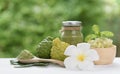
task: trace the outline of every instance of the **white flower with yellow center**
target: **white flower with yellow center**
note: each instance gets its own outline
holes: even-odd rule
[[[89,70],[93,68],[94,66],[94,62],[92,62],[99,59],[99,57],[96,51],[92,49],[90,49],[90,44],[86,43],[80,43],[78,44],[76,45],[78,46],[71,45],[67,47],[64,53],[66,56],[69,56],[64,60],[64,64],[67,69],[68,69],[77,70],[75,69],[84,70]]]

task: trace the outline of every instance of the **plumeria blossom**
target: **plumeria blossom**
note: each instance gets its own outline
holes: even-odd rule
[[[67,57],[68,56],[64,61],[64,64],[67,69],[76,70],[91,70],[94,66],[94,61],[99,59],[99,57],[96,51],[92,49],[90,49],[90,44],[86,43],[81,43],[77,44],[77,46],[71,45],[67,47],[64,53]]]

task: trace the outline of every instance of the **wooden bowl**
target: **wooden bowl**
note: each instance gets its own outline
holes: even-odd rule
[[[99,60],[98,61],[94,61],[94,64],[99,65],[103,65],[112,64],[114,59],[116,55],[116,46],[114,44],[114,46],[107,48],[94,48],[92,49],[96,50],[99,56]]]

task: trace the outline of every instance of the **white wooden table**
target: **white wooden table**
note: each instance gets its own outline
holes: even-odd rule
[[[10,58],[0,58],[0,74],[120,74],[120,58],[116,58],[113,63],[114,64],[106,65],[96,65],[93,71],[74,71],[68,70],[64,68],[60,67],[56,65],[50,64],[50,65],[45,67],[37,66],[30,67],[24,68],[14,68],[14,66],[10,64]]]

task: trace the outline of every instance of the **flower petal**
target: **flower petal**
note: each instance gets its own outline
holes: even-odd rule
[[[77,45],[77,49],[79,50],[83,50],[84,51],[85,50],[86,51],[90,49],[90,44],[88,43],[80,43],[78,44]]]
[[[87,59],[93,61],[99,60],[99,56],[96,50],[91,49],[91,50],[87,52]]]
[[[64,60],[64,64],[67,69],[73,70],[77,70],[78,61],[73,57],[69,57]]]
[[[77,51],[76,47],[77,46],[71,45],[67,47],[64,53],[66,56],[76,55],[76,51],[77,53],[76,49]]]
[[[79,63],[78,68],[81,70],[92,70],[94,66],[94,63],[90,61],[89,61],[85,60],[87,61],[81,62]]]
[[[92,62],[99,59],[99,57],[96,51],[92,49],[90,49],[90,44],[86,43],[80,43],[76,45],[78,46],[77,47],[73,45],[68,46],[65,51],[64,54],[67,56],[71,56],[69,57],[64,60],[64,64],[67,69],[76,70],[80,69],[81,70],[89,70],[93,69],[94,63]],[[85,56],[83,60],[84,61],[80,61],[79,59],[79,55],[80,56],[83,55]],[[80,59],[82,58],[81,56]]]

